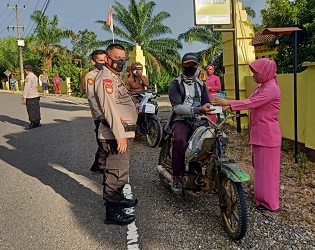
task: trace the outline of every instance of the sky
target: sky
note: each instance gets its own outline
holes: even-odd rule
[[[111,33],[103,31],[100,24],[94,22],[98,20],[106,20],[108,15],[110,4],[115,4],[115,0],[51,0],[45,14],[51,18],[54,15],[58,15],[60,28],[64,28],[71,29],[75,32],[86,29],[93,31],[98,35],[98,40],[106,40],[112,37]],[[17,25],[15,15],[15,10],[6,6],[13,6],[17,5],[22,8],[25,4],[25,9],[21,9],[19,14],[20,18],[20,26],[25,26],[25,30],[21,32],[22,37],[28,35],[35,27],[30,19],[30,15],[36,10],[44,10],[44,3],[49,0],[0,0],[0,38],[8,36],[17,36],[17,30],[7,30],[7,26]],[[153,0],[156,4],[154,11],[155,15],[162,10],[170,13],[171,17],[162,22],[171,28],[172,32],[169,36],[176,39],[179,34],[186,32],[190,27],[194,27],[194,19],[193,0]],[[249,6],[256,11],[256,17],[252,23],[261,23],[260,10],[265,7],[265,0],[242,0],[243,6]],[[205,45],[198,43],[189,44],[183,43],[183,48],[180,54],[199,51],[205,48]],[[130,0],[116,0],[127,7]],[[71,49],[71,42],[65,41],[61,44]]]

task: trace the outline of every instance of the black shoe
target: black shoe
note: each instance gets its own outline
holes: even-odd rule
[[[25,128],[25,129],[29,130],[32,129],[37,128],[36,124],[35,123],[31,123],[30,125]]]
[[[106,216],[105,221],[104,219],[105,224],[109,224],[126,225],[132,223],[135,219],[135,215],[126,214],[121,208],[121,207],[116,205],[110,204],[106,204]]]
[[[176,176],[173,177],[173,181],[171,187],[171,188],[173,192],[178,194],[181,193],[182,193],[182,187],[181,178]]]
[[[35,124],[36,127],[41,127],[43,126],[39,123]]]
[[[104,173],[104,169],[100,169],[98,165],[95,164],[94,163],[90,169],[91,172],[96,173]]]
[[[138,201],[138,199],[128,199],[125,197],[123,197],[118,204],[123,208],[128,208],[135,207],[137,205]]]
[[[256,206],[256,209],[261,211],[268,210],[270,210],[264,206],[265,205],[259,204],[260,205]]]

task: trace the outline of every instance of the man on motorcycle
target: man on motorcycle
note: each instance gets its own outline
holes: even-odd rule
[[[196,55],[192,53],[188,53],[183,56],[181,66],[183,73],[181,76],[171,82],[169,88],[169,99],[173,109],[169,123],[172,130],[172,161],[171,165],[173,170],[173,176],[172,191],[175,193],[182,193],[182,185],[181,180],[185,165],[184,163],[185,159],[185,151],[187,146],[187,142],[193,132],[195,125],[194,116],[197,114],[212,114],[213,109],[210,108],[210,103],[205,84],[200,79],[194,76],[198,67],[198,60]]]
[[[149,82],[147,77],[143,75],[142,76],[143,66],[140,62],[135,62],[131,64],[130,71],[130,75],[127,80],[126,83],[126,87],[129,91],[131,95],[136,94],[139,92],[144,90],[146,85],[147,88],[149,88]]]

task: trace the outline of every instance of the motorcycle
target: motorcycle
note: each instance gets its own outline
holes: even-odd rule
[[[210,126],[201,126],[196,129],[188,141],[188,146],[185,152],[185,170],[182,179],[183,195],[188,194],[199,196],[207,192],[214,191],[218,196],[219,204],[225,230],[231,239],[235,240],[240,240],[245,236],[247,228],[247,214],[246,203],[242,186],[242,182],[246,182],[250,179],[249,175],[237,166],[234,162],[225,155],[228,139],[222,128],[227,119],[234,117],[247,116],[244,114],[229,114],[220,124],[215,124],[207,116],[198,116],[196,120],[206,119]],[[171,156],[172,145],[171,142],[171,134],[165,131],[164,140],[161,142],[162,146],[159,157],[159,164],[156,169],[159,175],[161,184],[169,190],[171,190],[172,179]]]
[[[149,90],[145,90],[133,95],[133,96],[141,100],[140,103],[138,118],[136,126],[136,134],[141,136],[144,135],[146,139],[148,147],[154,147],[158,146],[161,140],[162,136],[162,127],[159,119],[157,115],[158,111],[158,103],[152,100],[157,97],[157,93]]]

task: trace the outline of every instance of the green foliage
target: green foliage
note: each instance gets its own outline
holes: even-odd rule
[[[7,38],[0,39],[0,66],[1,74],[7,69],[11,71],[11,72],[15,72],[19,71],[19,61],[18,52],[17,39],[13,37],[5,37]],[[4,74],[3,77],[7,77]]]
[[[123,44],[129,52],[136,43],[141,46],[145,57],[148,73],[152,74],[154,70],[161,74],[162,67],[167,68],[170,74],[175,74],[178,70],[180,59],[178,49],[182,48],[181,43],[175,39],[169,38],[164,36],[172,33],[169,27],[164,25],[163,21],[170,17],[169,13],[164,11],[154,14],[155,3],[151,1],[140,0],[138,5],[135,0],[130,0],[129,4],[127,8],[122,4],[116,1],[113,7],[115,13],[113,14],[114,24],[115,42]],[[103,24],[103,30],[110,32],[110,27],[103,22],[105,21],[96,21],[99,23]],[[110,39],[99,43],[99,45],[106,46],[112,43],[112,39]],[[117,36],[122,39],[116,39]]]
[[[245,6],[244,8],[246,11],[248,16],[252,18],[255,18],[256,16],[256,12],[249,6]]]
[[[205,67],[209,62],[213,62],[222,54],[223,50],[222,38],[220,33],[218,32],[214,32],[212,31],[212,27],[208,26],[199,26],[197,27],[190,28],[187,32],[180,34],[178,37],[179,40],[183,40],[188,43],[191,44],[194,42],[200,42],[207,45],[208,47],[204,50],[200,51],[196,53],[200,59],[201,63],[200,67]]]
[[[283,140],[281,144],[281,146],[282,150],[287,151],[288,151],[292,148],[289,142],[285,140]]]
[[[155,84],[157,85],[158,94],[159,93],[165,93],[169,90],[168,89],[170,83],[175,77],[174,75],[170,75],[166,69],[162,68],[162,70],[160,74],[156,71],[153,71],[149,76],[149,82],[151,87],[154,88]]]
[[[90,60],[90,55],[93,51],[99,47],[96,45],[97,41],[97,35],[92,31],[86,29],[82,31],[79,31],[77,36],[72,39],[71,42],[73,46],[72,50],[73,54],[82,59],[83,61],[83,65],[85,65],[89,64]]]
[[[48,70],[52,67],[52,61],[54,56],[59,53],[65,53],[67,50],[58,44],[65,38],[71,38],[75,36],[74,32],[71,30],[63,30],[58,27],[59,23],[58,16],[54,15],[52,20],[49,20],[48,16],[43,15],[42,11],[36,11],[30,16],[37,26],[37,28],[33,35],[30,36],[27,45],[33,52],[37,52],[41,57],[42,61],[42,68]]]
[[[298,71],[302,71],[301,64],[306,61],[315,61],[315,26],[314,22],[315,4],[315,0],[297,0],[293,1],[285,0],[266,0],[266,8],[261,11],[262,19],[262,23],[264,27],[293,27],[297,26],[303,30],[298,33],[298,53],[297,57],[299,68],[298,66]],[[292,65],[293,59],[293,52],[292,37],[285,35],[279,37],[280,43],[278,47],[279,52],[275,59],[278,67],[278,72],[283,73],[292,73],[293,69]]]

